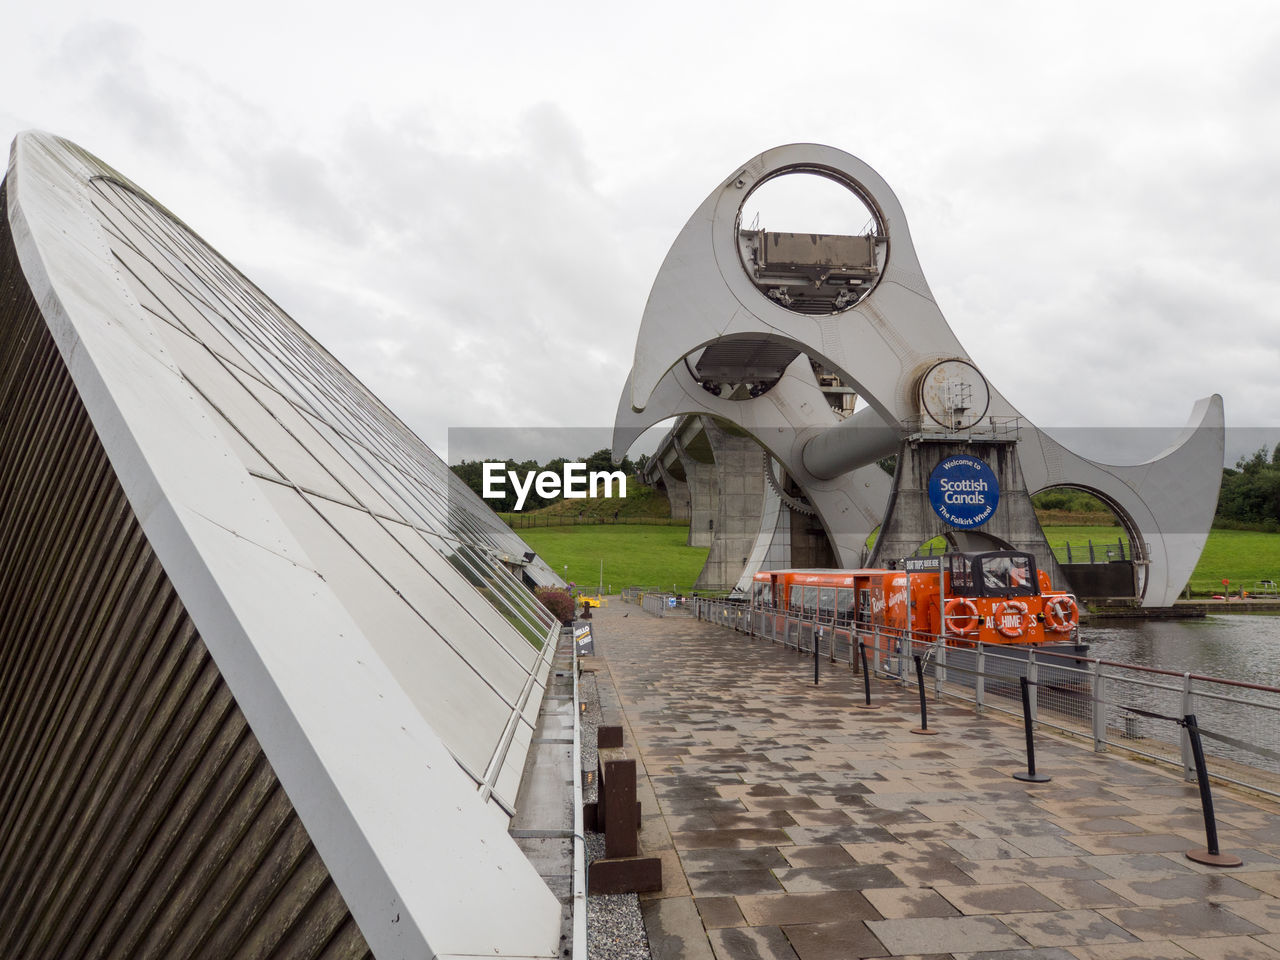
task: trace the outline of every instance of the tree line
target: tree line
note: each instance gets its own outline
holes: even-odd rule
[[[648,459],[648,455],[641,455],[635,463],[626,456],[618,466],[613,463],[610,450],[606,448],[595,451],[587,457],[575,458],[556,458],[541,464],[532,459],[523,461],[506,460],[502,462],[504,471],[514,472],[522,477],[528,473],[546,471],[561,474],[566,463],[586,463],[587,474],[597,471],[609,472],[620,470],[629,477],[634,476],[643,468]],[[499,461],[472,461],[464,460],[458,464],[451,465],[450,469],[478,496],[484,497],[483,463]],[[501,488],[504,495],[500,498],[491,498],[484,501],[496,512],[508,512],[516,510],[517,495],[509,482]],[[535,489],[530,488],[521,509],[525,512],[545,507],[561,497],[544,498],[538,495]]]
[[[1214,525],[1232,527],[1252,527],[1274,532],[1280,529],[1280,443],[1270,453],[1265,445],[1249,457],[1239,458],[1234,469],[1225,467]]]

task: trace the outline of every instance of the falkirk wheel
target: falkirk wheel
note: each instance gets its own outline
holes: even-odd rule
[[[1109,506],[1129,538],[1128,583],[1109,592],[1147,606],[1169,606],[1184,587],[1202,551],[1216,506],[1224,449],[1222,400],[1217,394],[1196,402],[1189,425],[1170,448],[1154,459],[1133,465],[1104,465],[1073,452],[1025,419],[976,366],[944,318],[923,274],[899,200],[878,173],[854,156],[824,145],[794,144],[768,150],[739,167],[708,196],[677,236],[654,282],[640,326],[633,365],[620,399],[614,430],[614,455],[620,459],[645,429],[676,416],[687,435],[690,421],[722,425],[763,447],[766,484],[755,546],[736,568],[741,588],[756,570],[790,564],[770,560],[791,553],[769,548],[788,533],[778,521],[779,504],[820,524],[832,565],[844,568],[895,563],[938,535],[957,550],[1030,549],[1059,585],[1067,578],[1053,557],[1030,503],[1032,494],[1059,486],[1088,491]],[[771,233],[742,226],[742,207],[752,192],[771,179],[791,173],[817,174],[850,190],[872,214],[865,236]],[[831,376],[857,393],[861,408],[843,417],[824,395],[818,376]],[[896,453],[896,474],[891,479],[877,462]]]

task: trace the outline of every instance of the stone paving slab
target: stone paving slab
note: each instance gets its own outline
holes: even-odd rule
[[[1280,806],[1214,787],[1220,837],[1246,861],[1241,869],[1221,870],[1193,863],[1184,851],[1205,846],[1198,791],[1170,771],[1037,734],[1037,769],[1054,777],[1048,784],[1026,784],[1010,776],[1026,767],[1022,726],[999,717],[977,716],[969,705],[929,700],[930,738],[910,734],[919,724],[917,693],[873,680],[874,711],[859,710],[863,682],[845,666],[822,664],[821,685],[812,685],[812,661],[771,644],[681,617],[654,618],[618,602],[595,613],[594,632],[604,669],[597,674],[616,704],[641,777],[644,851],[663,858],[664,891],[641,896],[661,960],[681,955],[729,960],[824,960],[847,957],[940,960],[1280,960]]]

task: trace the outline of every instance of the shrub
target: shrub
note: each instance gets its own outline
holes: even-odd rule
[[[534,594],[549,612],[563,623],[570,623],[575,617],[576,604],[572,596],[566,590],[550,587],[539,587]]]

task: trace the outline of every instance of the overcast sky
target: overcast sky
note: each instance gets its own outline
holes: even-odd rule
[[[991,381],[1034,422],[1047,426],[1158,426],[1184,423],[1196,398],[1221,392],[1229,423],[1280,440],[1280,6],[1273,3],[845,3],[447,4],[226,2],[197,6],[148,0],[110,4],[49,0],[8,6],[0,71],[0,137],[37,127],[75,140],[151,192],[271,295],[444,456],[449,428],[610,426],[649,288],[672,241],[699,202],[738,165],[768,147],[795,141],[825,142],[861,157],[885,178],[903,203],[921,262],[944,314]],[[805,230],[813,213],[800,210],[765,226]]]

